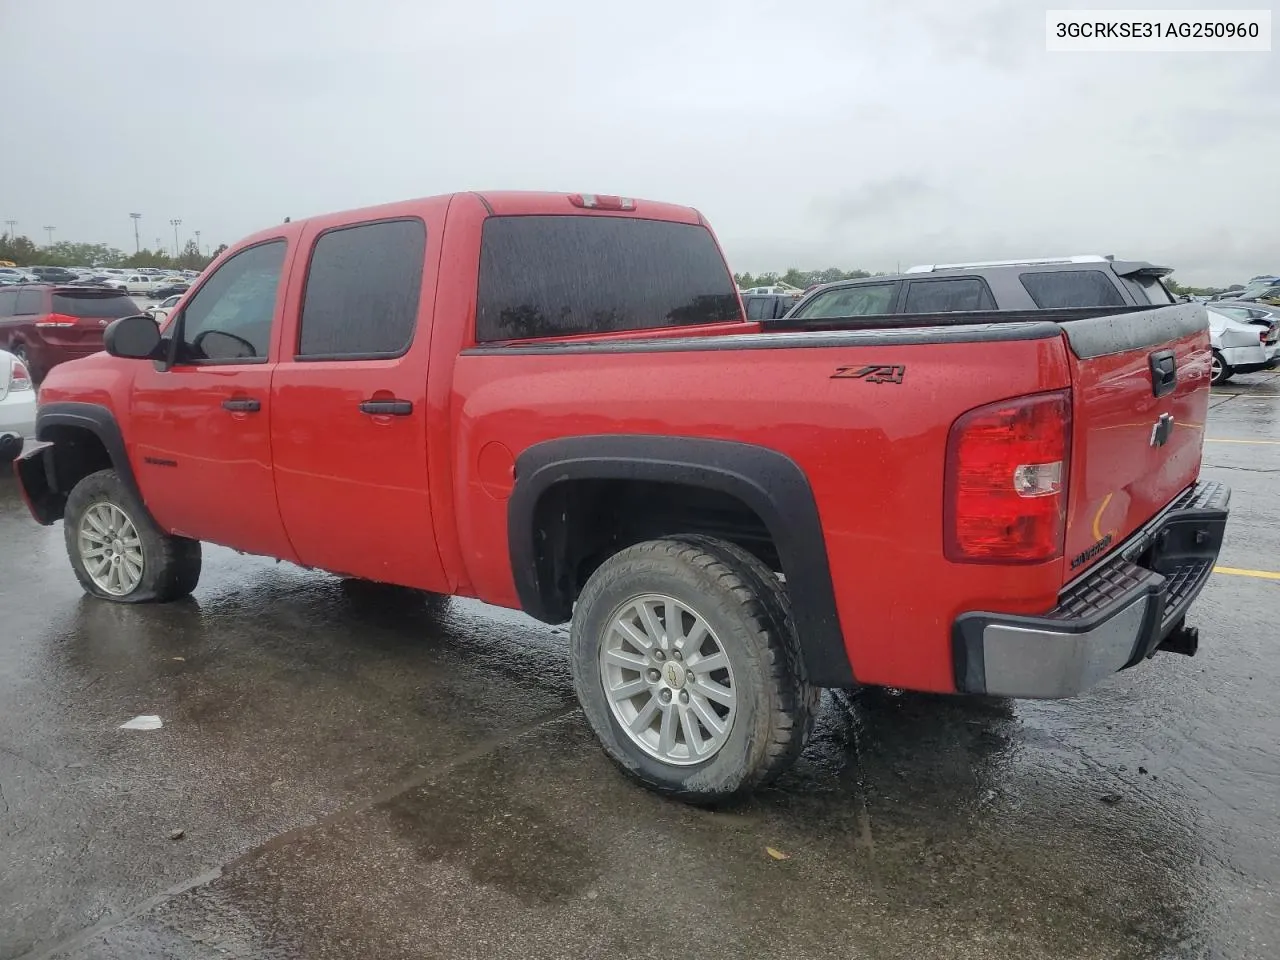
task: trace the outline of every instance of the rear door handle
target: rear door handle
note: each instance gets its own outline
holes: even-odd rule
[[[392,400],[364,400],[359,405],[359,409],[364,413],[376,416],[407,416],[412,414],[413,406],[411,401],[396,399]]]
[[[257,399],[249,398],[231,398],[223,401],[222,406],[224,409],[235,412],[259,412],[261,407],[260,403]]]

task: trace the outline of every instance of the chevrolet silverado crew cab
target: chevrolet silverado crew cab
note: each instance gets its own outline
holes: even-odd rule
[[[630,775],[664,793],[703,803],[742,794],[786,770],[808,738],[820,688],[880,685],[924,691],[1037,698],[1067,698],[1161,650],[1194,653],[1197,635],[1184,616],[1212,570],[1227,519],[1227,489],[1198,481],[1211,365],[1205,308],[1197,304],[826,318],[820,330],[774,331],[749,321],[711,229],[693,208],[590,194],[463,193],[284,223],[248,238],[218,258],[160,326],[149,316],[122,317],[105,329],[105,352],[54,367],[41,389],[36,443],[15,464],[28,505],[39,523],[62,521],[72,569],[90,595],[117,602],[172,601],[197,587],[203,540],[335,573],[520,609],[547,623],[572,621],[570,652],[575,691],[607,754]]]

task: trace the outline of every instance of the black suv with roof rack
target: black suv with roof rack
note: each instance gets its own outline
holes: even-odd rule
[[[1095,254],[1060,258],[925,265],[913,267],[901,274],[832,282],[808,293],[786,316],[787,322],[867,315],[924,314],[979,311],[1127,307],[1175,303],[1175,299],[1160,280],[1173,270],[1142,261],[1124,261]]]

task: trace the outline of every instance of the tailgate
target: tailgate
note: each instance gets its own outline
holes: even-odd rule
[[[1070,347],[1074,420],[1063,582],[1073,579],[1117,546],[1183,492],[1198,477],[1209,397],[1210,355],[1207,312],[1201,304],[1179,304],[1135,312],[1062,323]]]

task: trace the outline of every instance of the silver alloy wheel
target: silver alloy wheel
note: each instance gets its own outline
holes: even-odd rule
[[[648,755],[671,765],[689,765],[703,762],[714,756],[727,742],[736,714],[736,689],[730,659],[709,624],[689,606],[667,595],[639,595],[620,606],[610,617],[607,634],[599,649],[599,667],[602,685],[614,716],[628,737]]]
[[[1215,384],[1220,382],[1223,372],[1223,362],[1216,353],[1212,355],[1211,366],[1211,383]]]
[[[139,534],[131,519],[119,506],[108,501],[100,501],[91,505],[81,518],[78,534],[79,553],[86,571],[96,586],[112,596],[126,596],[135,590],[141,582],[144,570],[144,558]]]

